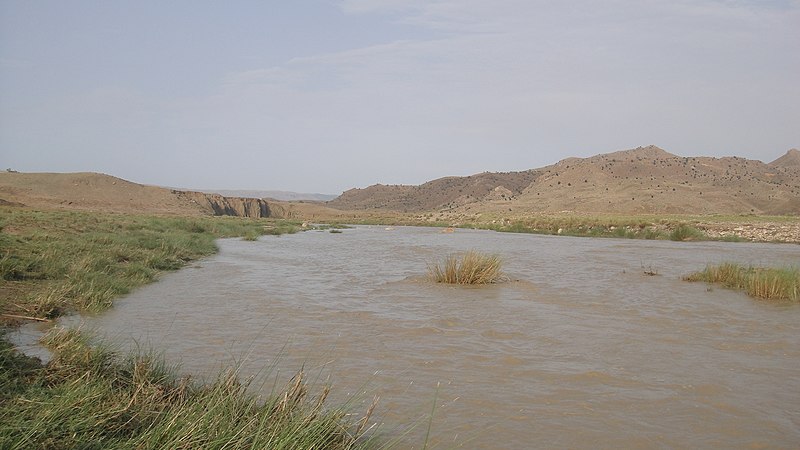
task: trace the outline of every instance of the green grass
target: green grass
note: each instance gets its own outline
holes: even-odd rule
[[[334,230],[351,229],[353,226],[336,223],[330,223],[328,224],[319,224],[315,225],[310,229],[317,230]]]
[[[446,257],[441,265],[437,264],[429,265],[429,275],[432,280],[438,283],[459,284],[473,285],[480,284],[488,284],[495,283],[502,280],[503,276],[501,269],[502,263],[498,256],[480,253],[475,251],[469,251],[461,255],[452,254]]]
[[[86,335],[74,330],[58,330],[48,336],[46,344],[54,351],[54,358],[46,366],[15,351],[0,331],[0,449],[48,448],[119,449],[203,448],[338,449],[373,447],[377,446],[363,435],[372,407],[365,415],[352,416],[345,406],[325,408],[326,388],[314,397],[300,372],[286,389],[276,389],[263,399],[248,391],[250,381],[240,379],[235,369],[223,372],[211,383],[200,384],[180,377],[157,356],[145,353],[122,357],[103,344],[91,343]],[[295,222],[215,217],[162,217],[0,208],[0,313],[5,315],[0,325],[14,323],[7,314],[49,319],[70,311],[97,311],[110,307],[113,299],[157,278],[161,272],[179,268],[191,261],[216,252],[215,238],[242,236],[249,239],[265,234],[281,234],[299,229]]]
[[[19,353],[14,350],[12,345],[4,338],[4,331],[0,328],[0,408],[10,400],[18,396],[25,391],[32,381],[38,378],[42,368],[40,361],[37,359],[28,357]],[[0,428],[2,425],[2,416],[0,416]]]
[[[293,222],[214,217],[162,217],[59,211],[45,212],[14,208],[0,208],[0,313],[46,318],[56,317],[68,311],[100,311],[111,306],[113,299],[157,278],[159,273],[177,269],[189,262],[216,252],[215,238],[243,236],[247,239],[256,239],[263,234],[279,234],[296,231],[297,227]]]
[[[480,223],[468,225],[473,228],[488,229],[503,232],[524,233],[581,237],[597,237],[652,240],[708,240],[712,239],[700,230],[687,224],[679,222],[675,223],[664,219],[658,220],[633,217],[614,217],[570,216],[558,217],[543,216],[515,221],[501,221],[497,223]]]
[[[257,230],[249,230],[242,236],[242,240],[249,241],[257,241],[259,238],[263,233],[261,233]]]
[[[762,268],[750,266],[746,267],[735,263],[724,263],[717,265],[709,265],[703,271],[697,272],[684,278],[688,281],[702,281],[721,284],[726,287],[743,290],[753,297],[764,299],[783,299],[795,301],[800,300],[800,269],[796,267],[788,267],[776,268],[772,267]]]
[[[731,242],[750,242],[751,239],[733,235],[721,236],[710,235],[703,230],[704,225],[723,225],[728,225],[731,231],[736,226],[744,224],[798,224],[798,216],[722,215],[648,214],[620,214],[534,213],[513,216],[495,213],[477,213],[471,215],[434,217],[430,215],[373,217],[368,219],[351,218],[351,223],[382,225],[405,225],[483,229],[506,232],[583,237],[599,237],[658,240],[711,240]]]
[[[212,383],[198,384],[179,376],[154,354],[140,353],[123,358],[103,344],[91,343],[80,331],[55,329],[46,338],[46,343],[54,352],[54,359],[45,367],[33,365],[4,344],[0,349],[2,395],[0,405],[0,448],[9,449],[45,448],[118,449],[159,449],[166,448],[241,449],[248,448],[291,449],[343,449],[376,447],[363,433],[372,408],[363,415],[352,415],[344,408],[325,409],[326,387],[313,397],[301,371],[285,388],[275,390],[264,399],[248,392],[249,382],[240,380],[235,369],[222,372]]]
[[[669,239],[673,241],[700,241],[709,239],[707,235],[702,231],[694,227],[688,225],[682,224],[672,230],[669,235]]]

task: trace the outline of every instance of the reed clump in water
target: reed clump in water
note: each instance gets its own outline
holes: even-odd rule
[[[697,272],[684,278],[688,281],[703,281],[711,283],[718,283],[728,287],[746,291],[751,296],[764,299],[786,299],[796,301],[800,300],[800,268],[792,267],[775,268],[771,267],[765,268],[739,265],[734,263],[723,263],[718,265],[709,265],[703,271]]]
[[[429,266],[429,274],[432,280],[438,283],[461,284],[469,285],[488,284],[497,283],[503,279],[503,274],[501,270],[502,262],[498,255],[486,254],[475,251],[468,251],[462,255],[452,254],[446,257],[441,265],[437,264]]]

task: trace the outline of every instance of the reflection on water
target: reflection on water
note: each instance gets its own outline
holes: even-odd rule
[[[365,390],[364,402],[380,394],[379,412],[386,434],[424,418],[437,398],[429,444],[470,448],[724,448],[797,447],[800,442],[800,307],[754,301],[739,293],[680,280],[681,276],[722,260],[754,264],[800,263],[800,247],[791,245],[662,242],[556,237],[460,230],[444,235],[438,229],[357,227],[338,234],[311,232],[252,241],[220,240],[221,253],[137,291],[104,315],[86,319],[87,325],[116,339],[154,345],[192,374],[215,373],[219,367],[238,361],[248,374],[275,365],[279,378],[288,379],[298,368],[330,377],[339,400]],[[425,281],[426,266],[450,252],[470,249],[499,253],[513,282],[479,288],[436,285]],[[425,422],[410,434],[408,445],[418,447],[429,423]]]

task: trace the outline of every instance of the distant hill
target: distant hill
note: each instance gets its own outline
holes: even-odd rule
[[[800,165],[800,150],[796,149],[791,149],[784,155],[769,164],[770,167],[780,168],[799,167]]]
[[[432,211],[464,213],[494,212],[499,214],[511,212],[661,213],[706,214],[800,214],[800,151],[793,149],[769,164],[738,157],[679,157],[655,146],[648,146],[585,158],[568,158],[550,166],[521,172],[485,173],[464,177],[446,177],[417,186],[402,185],[396,186],[375,185],[362,189],[350,189],[327,205],[331,207],[346,210],[391,210],[403,212],[427,212]]]
[[[301,193],[288,191],[266,190],[247,190],[201,189],[199,192],[219,194],[228,197],[263,198],[285,201],[301,201],[305,200],[325,202],[335,199],[337,195],[314,193]]]
[[[539,174],[533,171],[493,173],[484,173],[463,177],[449,177],[437,179],[418,186],[402,185],[376,185],[363,189],[350,189],[334,200],[328,202],[328,206],[341,209],[385,209],[403,212],[426,211],[468,203],[494,196],[500,199],[514,199],[524,191],[536,178]]]
[[[224,215],[258,217],[267,217],[273,215],[270,204],[260,199],[231,197],[190,191],[184,191],[139,184],[108,175],[95,173],[33,173],[1,172],[0,177],[0,205],[13,206],[27,206],[39,208],[52,208],[131,213],[144,213],[190,215]]]
[[[201,213],[200,207],[175,195],[172,190],[160,187],[138,184],[108,175],[88,172],[80,173],[32,173],[0,172],[0,198],[8,202],[35,207],[54,207],[70,209],[85,209],[103,211],[143,211],[159,213],[168,213],[172,211],[181,211],[197,214]]]
[[[568,158],[550,166],[517,172],[495,173],[487,172],[464,177],[445,177],[419,185],[376,185],[361,189],[352,189],[324,204],[317,201],[292,203],[264,198],[275,197],[274,191],[217,191],[213,193],[186,191],[138,184],[108,175],[93,173],[30,173],[0,172],[0,207],[60,208],[103,211],[190,215],[195,214],[233,215],[255,217],[278,217],[345,221],[368,217],[381,217],[393,212],[408,213],[470,214],[489,213],[498,217],[518,216],[530,213],[576,212],[580,213],[745,214],[800,215],[800,151],[793,149],[770,163],[736,157],[679,157],[653,145],[585,158]]]

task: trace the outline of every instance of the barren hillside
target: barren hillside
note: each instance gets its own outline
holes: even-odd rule
[[[405,185],[395,186],[377,185],[362,189],[352,189],[324,205],[312,202],[289,203],[255,198],[231,197],[143,185],[106,175],[93,173],[0,173],[0,205],[167,214],[208,214],[256,217],[279,217],[326,218],[340,220],[361,218],[388,213],[451,213],[457,215],[483,213],[508,216],[530,213],[593,213],[746,214],[800,215],[800,151],[793,149],[770,163],[735,157],[679,157],[654,146],[648,146],[585,158],[569,158],[547,167],[518,172],[484,173],[463,177],[445,177],[416,186]]]
[[[769,164],[770,168],[771,167],[782,169],[787,169],[791,167],[800,167],[800,150],[796,149],[791,149],[784,155]]]
[[[492,173],[488,172],[464,177],[445,177],[425,183],[419,186],[401,185],[388,186],[379,184],[363,189],[350,189],[337,198],[327,203],[330,207],[347,210],[382,209],[406,212],[428,211],[468,204],[485,199],[513,200],[523,192],[539,175],[537,171],[526,171],[522,172]]]
[[[769,164],[737,157],[678,157],[653,145],[585,158],[569,158],[547,167],[520,172],[502,173],[486,173],[465,177],[450,177],[432,181],[419,186],[375,186],[347,191],[328,205],[342,209],[382,209],[406,212],[442,211],[461,212],[580,212],[595,213],[768,214],[800,214],[800,151],[793,149]]]
[[[41,208],[59,208],[113,212],[194,215],[205,215],[209,214],[256,217],[266,217],[271,215],[270,208],[267,202],[259,199],[226,197],[220,195],[170,189],[134,183],[108,175],[93,173],[28,173],[2,172],[0,176],[0,204]]]
[[[544,174],[528,187],[513,206],[534,211],[570,211],[632,213],[719,213],[800,214],[800,171],[798,167],[768,165],[758,161],[735,157],[716,158],[706,157],[678,157],[654,146],[586,158],[566,160],[546,169]]]
[[[179,198],[171,190],[159,187],[142,185],[107,175],[94,173],[16,173],[2,172],[0,176],[0,198],[7,201],[34,207],[54,207],[106,211],[137,211],[162,212],[181,211],[185,213],[202,214],[202,209],[188,200]]]

